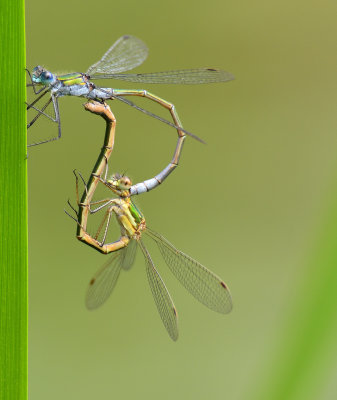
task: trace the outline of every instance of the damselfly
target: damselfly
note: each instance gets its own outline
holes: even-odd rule
[[[27,104],[27,110],[32,109],[38,112],[28,124],[29,129],[37,120],[42,115],[55,122],[58,126],[58,135],[50,139],[30,144],[32,146],[56,140],[61,137],[61,125],[58,98],[64,96],[77,96],[100,101],[117,99],[148,115],[157,119],[173,127],[179,131],[189,135],[202,142],[202,140],[193,134],[183,129],[177,113],[173,104],[143,89],[128,89],[100,88],[91,81],[99,79],[114,79],[142,83],[177,84],[194,84],[213,83],[231,81],[234,77],[229,73],[215,68],[205,68],[138,74],[128,74],[122,73],[136,67],[143,63],[148,53],[148,47],[139,39],[129,35],[124,35],[114,43],[98,62],[89,67],[86,73],[73,73],[62,75],[57,75],[40,66],[34,67],[32,74],[27,70],[31,80],[31,85],[37,97],[31,104]],[[137,96],[144,97],[162,106],[170,112],[173,123],[137,105],[124,97],[126,96]],[[47,94],[51,95],[46,103],[38,107],[39,103]],[[53,115],[47,114],[47,108],[51,103],[53,107]]]
[[[148,281],[159,313],[165,327],[173,340],[177,340],[178,335],[177,312],[170,295],[154,264],[152,259],[143,241],[144,234],[155,241],[167,265],[174,275],[189,292],[198,300],[212,310],[222,313],[229,313],[232,308],[231,296],[227,286],[221,279],[198,262],[176,248],[161,235],[146,226],[145,218],[131,199],[132,196],[146,192],[156,187],[165,180],[178,164],[183,142],[185,136],[180,135],[173,158],[166,168],[153,178],[134,185],[127,176],[116,174],[107,181],[107,161],[106,154],[101,153],[95,167],[88,185],[86,185],[83,177],[79,174],[85,186],[85,190],[80,202],[78,194],[78,176],[75,171],[78,211],[68,202],[76,214],[76,218],[71,216],[77,222],[77,238],[104,254],[113,253],[112,257],[107,261],[91,280],[86,294],[86,304],[89,309],[94,309],[102,305],[112,293],[122,269],[127,270],[134,264],[137,245],[139,246],[145,258]],[[111,139],[114,135],[114,118],[108,107],[96,103],[85,107],[96,113],[105,113],[106,120],[111,122],[107,130],[105,143],[109,142],[111,147]],[[104,209],[106,210],[104,217],[94,237],[87,232],[88,216]],[[114,213],[120,226],[121,236],[116,242],[106,243],[109,224]],[[93,195],[99,181],[108,187],[117,197],[92,202]],[[105,177],[100,176],[106,163]],[[98,239],[102,233],[102,240]]]

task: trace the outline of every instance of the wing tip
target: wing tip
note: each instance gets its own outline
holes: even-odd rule
[[[215,68],[206,68],[207,71],[216,73],[217,74],[222,77],[222,81],[227,81],[234,80],[235,78],[235,77],[232,73],[225,71],[221,69]]]

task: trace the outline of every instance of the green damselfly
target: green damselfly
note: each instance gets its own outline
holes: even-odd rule
[[[30,144],[32,146],[56,140],[61,137],[61,122],[59,109],[58,98],[64,96],[77,96],[103,102],[107,100],[117,99],[148,115],[157,119],[173,127],[179,131],[189,135],[202,142],[197,136],[183,129],[177,113],[173,104],[143,89],[126,89],[100,88],[91,81],[99,79],[114,79],[133,82],[155,84],[196,84],[226,82],[234,79],[233,74],[214,68],[204,68],[148,73],[128,74],[122,73],[136,67],[143,63],[148,53],[148,47],[139,39],[129,35],[124,35],[113,44],[100,60],[91,66],[86,73],[73,73],[62,75],[57,75],[40,66],[35,67],[31,73],[27,70],[31,80],[28,86],[32,86],[37,97],[33,102],[27,105],[27,110],[33,109],[38,113],[28,123],[27,128],[31,127],[41,115],[47,117],[58,125],[58,135],[50,139]],[[124,97],[126,96],[137,96],[144,97],[162,106],[170,112],[173,123],[137,105]],[[49,97],[46,103],[38,107],[39,103],[49,93]],[[47,108],[51,103],[53,107],[53,115],[47,114]]]
[[[212,310],[222,313],[229,313],[232,308],[232,302],[229,290],[225,283],[217,276],[191,257],[178,250],[161,235],[146,226],[145,218],[130,197],[152,190],[163,182],[178,164],[183,142],[186,137],[183,133],[179,136],[173,158],[166,168],[154,177],[143,182],[133,185],[130,179],[126,175],[114,174],[111,179],[107,179],[107,163],[113,147],[115,128],[115,119],[108,106],[97,103],[88,103],[85,108],[104,117],[107,122],[105,144],[99,156],[87,186],[83,177],[79,174],[85,186],[81,200],[79,200],[78,187],[79,178],[75,170],[78,211],[69,203],[77,217],[67,214],[77,222],[77,239],[105,254],[113,253],[112,257],[103,265],[89,283],[86,298],[87,308],[94,309],[102,305],[112,293],[122,269],[126,270],[130,269],[135,259],[137,244],[144,255],[148,280],[157,308],[164,325],[174,342],[178,337],[177,312],[170,295],[152,260],[143,240],[144,235],[151,238],[157,245],[167,265],[173,274],[194,297]],[[104,217],[95,235],[90,235],[87,231],[88,216],[106,209]],[[107,244],[107,235],[111,218],[114,213],[120,227],[121,235],[119,239]],[[114,193],[116,197],[93,202],[92,198],[99,182],[101,182]],[[105,167],[105,177],[101,177]],[[102,233],[102,240],[98,239]]]

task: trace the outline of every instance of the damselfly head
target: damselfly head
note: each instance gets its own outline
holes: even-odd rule
[[[112,176],[110,180],[108,180],[108,182],[109,184],[118,190],[122,190],[121,191],[130,189],[130,188],[132,185],[132,183],[129,177],[117,173],[113,175]]]
[[[51,72],[40,66],[38,66],[33,69],[32,78],[33,82],[38,84],[39,83],[44,85],[48,85],[52,83],[55,79],[54,75]]]

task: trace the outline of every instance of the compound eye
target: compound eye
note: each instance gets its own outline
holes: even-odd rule
[[[131,186],[131,181],[128,177],[124,177],[123,179],[122,177],[121,183],[125,186]]]
[[[108,180],[107,182],[110,186],[115,187],[116,185],[116,181],[112,179]]]
[[[33,72],[33,74],[35,77],[39,77],[41,74],[41,68],[42,67],[38,66],[34,68],[32,72]]]
[[[45,79],[49,80],[50,79],[52,78],[52,74],[50,72],[46,71],[44,74]]]

